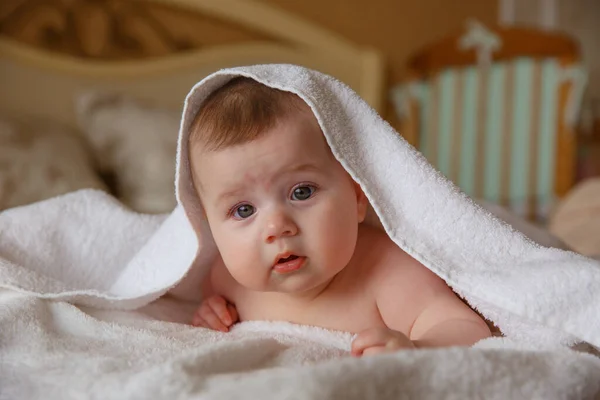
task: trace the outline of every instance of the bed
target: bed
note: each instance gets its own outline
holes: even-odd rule
[[[0,77],[2,89],[0,96],[0,136],[3,141],[3,159],[7,160],[0,181],[0,209],[26,204],[81,188],[106,188],[135,210],[152,213],[168,212],[175,206],[172,185],[175,141],[183,100],[190,88],[207,74],[223,67],[264,63],[294,63],[320,70],[336,77],[353,88],[377,110],[381,110],[385,94],[384,63],[379,53],[372,49],[356,45],[326,30],[260,2],[235,0],[119,1],[16,1],[3,2],[0,6]]]

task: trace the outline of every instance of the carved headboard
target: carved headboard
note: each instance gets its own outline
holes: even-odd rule
[[[71,126],[75,125],[74,98],[84,91],[91,89],[110,90],[153,101],[159,105],[180,110],[185,95],[193,84],[209,73],[224,67],[260,63],[285,62],[305,65],[335,76],[352,87],[375,108],[380,111],[384,97],[384,75],[382,59],[377,52],[354,44],[328,31],[264,3],[251,0],[2,0],[0,7],[0,112],[49,118]]]

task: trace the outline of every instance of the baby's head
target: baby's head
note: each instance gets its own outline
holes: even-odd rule
[[[235,78],[209,96],[194,119],[189,138],[190,158],[193,180],[218,249],[229,272],[240,284],[252,290],[297,293],[309,292],[325,285],[348,264],[355,250],[359,223],[365,218],[367,201],[361,190],[331,153],[314,115],[306,103],[297,95],[268,87],[248,78]]]

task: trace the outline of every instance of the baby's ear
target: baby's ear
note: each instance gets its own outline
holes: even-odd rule
[[[358,219],[359,223],[363,222],[365,218],[368,207],[368,200],[362,189],[358,183],[354,182],[355,190],[357,197],[357,211]]]

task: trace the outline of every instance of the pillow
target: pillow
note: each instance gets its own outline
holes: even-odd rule
[[[94,168],[93,158],[83,139],[72,132],[46,121],[26,122],[0,118],[0,210],[31,203],[84,188],[107,189]]]
[[[179,115],[166,110],[143,104],[136,100],[111,93],[87,93],[77,99],[77,111],[81,130],[92,146],[98,163],[102,172],[113,177],[114,181],[113,191],[121,201],[134,210],[143,213],[169,213],[176,205],[174,186],[176,152],[179,124]]]

